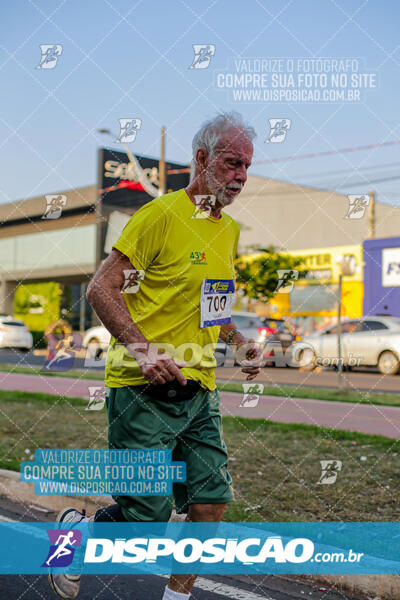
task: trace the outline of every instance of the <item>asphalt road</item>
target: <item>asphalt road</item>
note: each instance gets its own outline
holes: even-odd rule
[[[268,575],[256,577],[209,576],[199,578],[191,596],[193,600],[278,600],[292,600],[309,598],[311,600],[356,600],[345,593],[330,590],[328,585],[313,585],[281,577]],[[161,600],[167,581],[166,577],[153,575],[99,576],[87,575],[82,578],[81,589],[77,600]],[[22,575],[14,576],[1,575],[0,580],[0,598],[12,600],[56,600],[57,596],[51,590],[46,575]],[[37,511],[32,505],[27,506],[0,496],[0,521],[10,520],[15,521],[55,521],[56,513]]]

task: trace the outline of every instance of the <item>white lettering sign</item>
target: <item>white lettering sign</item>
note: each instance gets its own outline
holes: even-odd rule
[[[400,247],[395,248],[387,248],[382,250],[382,287],[400,286]]]

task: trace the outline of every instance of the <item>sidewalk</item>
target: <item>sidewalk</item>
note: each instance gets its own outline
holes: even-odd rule
[[[230,392],[221,392],[221,411],[224,416],[239,416],[249,418],[261,418],[284,423],[301,423],[372,434],[377,434],[396,439],[400,437],[400,407],[395,407],[361,404],[356,404],[295,398],[289,398],[273,396],[261,396],[256,407],[240,407],[243,395]],[[0,372],[0,389],[44,393],[69,397],[89,398],[89,386],[102,386],[102,380],[76,379]]]
[[[286,423],[300,423],[371,434],[376,434],[396,439],[400,437],[400,407],[393,407],[363,404],[358,404],[298,398],[289,398],[273,396],[261,396],[257,406],[252,408],[239,408],[242,395],[228,392],[221,392],[222,402],[221,411],[223,415],[240,416],[248,418],[263,418],[268,420]]]

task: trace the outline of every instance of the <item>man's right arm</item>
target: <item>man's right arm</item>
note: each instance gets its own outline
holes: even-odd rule
[[[130,344],[140,342],[147,343],[145,338],[134,324],[126,304],[121,293],[125,281],[124,270],[132,270],[132,265],[127,257],[116,249],[113,249],[109,256],[100,267],[89,284],[86,295],[87,299],[93,307],[103,324],[114,337],[126,346]]]
[[[86,295],[88,300],[106,328],[118,341],[125,345],[134,358],[136,358],[143,374],[151,383],[160,384],[177,379],[181,384],[185,384],[186,380],[177,365],[183,366],[183,363],[178,363],[164,355],[155,362],[148,351],[149,343],[133,322],[125,301],[121,293],[125,283],[124,270],[132,270],[133,266],[128,258],[122,253],[114,249],[100,267],[89,284]],[[140,344],[140,350],[135,352],[133,344]],[[143,362],[143,356],[147,356],[147,362]]]

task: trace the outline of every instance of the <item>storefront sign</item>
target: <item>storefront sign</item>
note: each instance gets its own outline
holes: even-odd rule
[[[400,286],[400,248],[398,247],[396,248],[386,248],[382,249],[382,286],[387,287]]]

